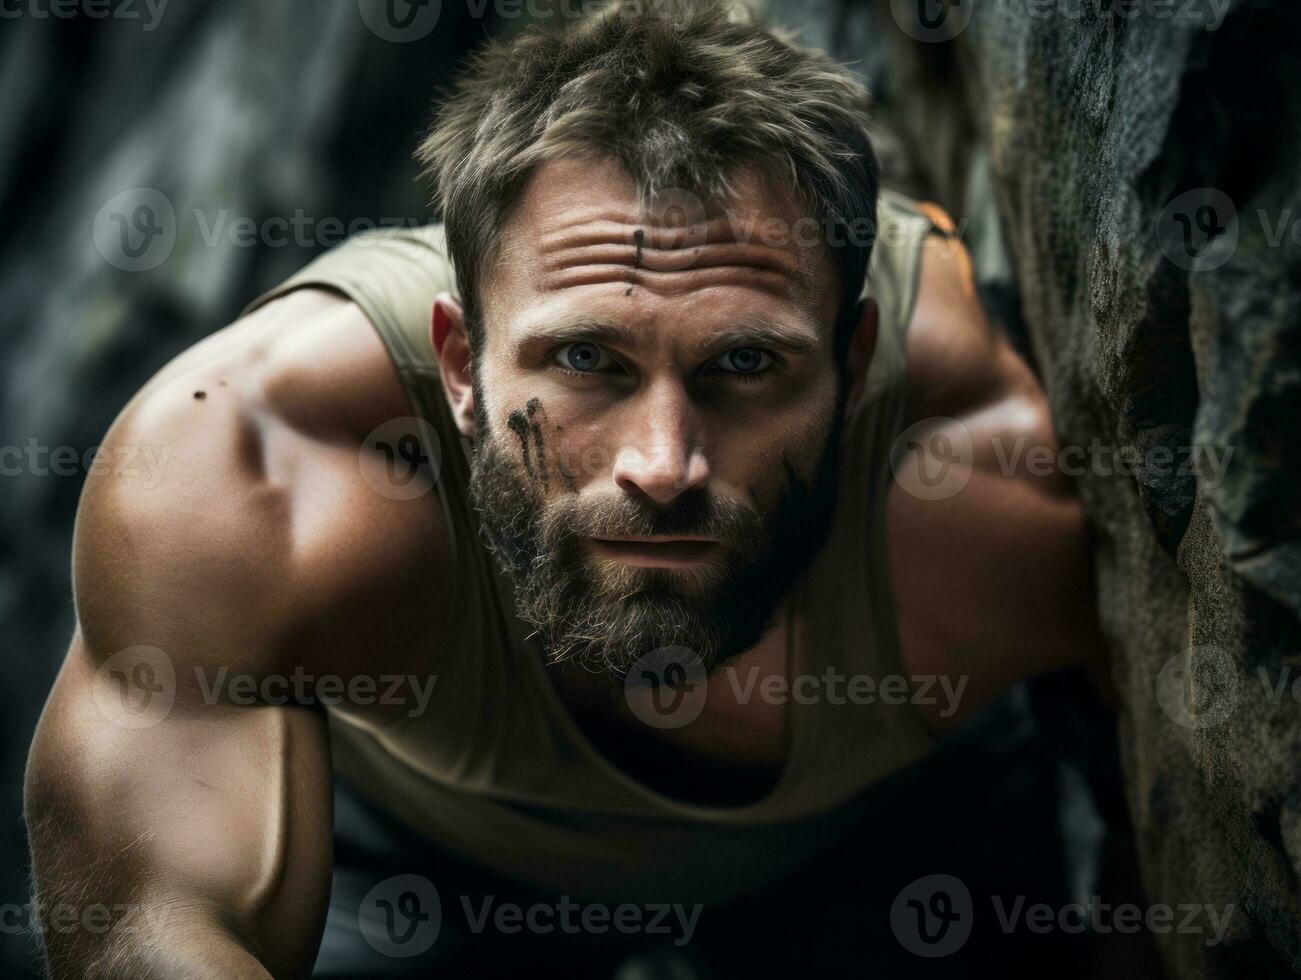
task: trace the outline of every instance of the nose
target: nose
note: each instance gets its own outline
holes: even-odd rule
[[[667,505],[684,493],[704,486],[710,475],[709,466],[702,447],[698,443],[699,425],[694,411],[681,385],[666,381],[647,391],[644,398],[630,408],[635,421],[614,459],[613,480],[624,492],[643,495],[655,504]]]

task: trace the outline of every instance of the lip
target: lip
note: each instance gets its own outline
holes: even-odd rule
[[[714,539],[686,537],[637,537],[603,538],[592,537],[587,540],[595,552],[601,556],[635,566],[667,568],[686,567],[708,560],[718,549],[719,543]]]

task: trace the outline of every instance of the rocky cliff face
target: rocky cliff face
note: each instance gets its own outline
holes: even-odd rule
[[[898,91],[898,112],[926,186],[959,214],[975,206],[967,186],[947,175],[954,156],[907,122],[945,112],[975,121],[957,159],[985,158],[1013,263],[1029,347],[1050,396],[1063,447],[1081,447],[1078,483],[1095,527],[1101,611],[1124,701],[1119,725],[1126,784],[1149,902],[1234,905],[1233,923],[1222,945],[1176,930],[1157,937],[1169,972],[1179,977],[1283,975],[1301,956],[1301,623],[1301,63],[1301,6],[1290,0],[1197,0],[1082,3],[1051,0],[897,0],[876,5],[877,24],[893,34],[897,76],[918,84]]]
[[[82,485],[106,466],[132,467],[149,480],[148,459],[96,459],[89,453],[129,396],[169,358],[235,317],[242,306],[353,229],[429,219],[412,152],[434,97],[462,56],[493,24],[449,3],[434,27],[416,19],[405,33],[388,30],[371,0],[322,4],[308,0],[241,0],[53,5],[37,0],[7,4],[0,25],[0,360],[0,444],[5,452],[0,480],[0,612],[6,655],[0,701],[5,737],[0,759],[0,903],[26,903],[26,846],[20,820],[20,775],[33,725],[73,629],[68,567],[74,509]],[[7,917],[0,935],[0,972],[18,977],[35,968],[24,913]]]

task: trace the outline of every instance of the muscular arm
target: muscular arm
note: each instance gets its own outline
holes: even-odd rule
[[[38,727],[28,763],[25,801],[48,958],[53,977],[293,977],[310,972],[324,920],[331,872],[331,777],[324,715],[315,707],[282,702],[292,672],[348,678],[367,668],[356,656],[384,646],[417,653],[427,648],[393,632],[383,597],[411,604],[415,587],[437,587],[436,571],[405,556],[433,554],[430,497],[392,502],[368,489],[359,471],[360,438],[379,421],[409,413],[377,337],[354,306],[328,294],[301,291],[215,335],[168,367],[133,400],[104,441],[108,453],[130,447],[162,463],[151,475],[89,477],[79,512],[73,553],[78,628]]]
[[[1044,391],[1027,364],[986,320],[976,297],[968,255],[956,242],[933,237],[926,248],[919,301],[909,332],[909,423],[920,425],[918,443],[928,451],[946,446],[935,435],[948,436],[948,446],[970,446],[970,456],[960,491],[933,500],[915,496],[897,481],[890,498],[891,564],[899,609],[901,638],[911,671],[965,678],[964,694],[956,714],[929,719],[941,731],[961,722],[1018,680],[1069,666],[1086,666],[1105,687],[1106,647],[1098,626],[1087,519],[1072,483],[1057,464],[1060,448]]]
[[[29,763],[26,803],[49,967],[53,977],[253,977],[306,975],[315,953],[328,891],[330,861],[328,760],[321,718],[302,708],[195,704],[185,676],[187,657],[176,660],[178,700],[167,717],[144,729],[126,727],[132,709],[126,703],[141,705],[143,688],[98,671],[108,660],[77,635],[43,718]]]
[[[29,761],[26,802],[51,971],[54,976],[146,976],[245,977],[302,975],[310,965],[322,921],[330,864],[329,767],[323,719],[309,708],[234,702],[223,682],[235,673],[257,678],[288,668],[278,619],[285,565],[279,495],[243,477],[226,441],[239,436],[220,412],[205,411],[201,426],[180,385],[163,384],[129,410],[106,439],[106,450],[141,445],[168,459],[157,486],[124,477],[90,480],[80,508],[74,548],[74,584],[79,627],[39,725]],[[84,911],[109,918],[107,930],[80,925]],[[80,923],[64,932],[54,927],[63,906]]]

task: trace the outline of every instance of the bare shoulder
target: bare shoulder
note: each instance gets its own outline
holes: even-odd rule
[[[907,359],[910,410],[914,418],[924,418],[967,409],[976,404],[1017,394],[1046,407],[1046,400],[1034,374],[1003,334],[987,321],[978,298],[970,256],[959,238],[935,234],[928,236],[924,244],[917,299],[907,333]],[[945,214],[936,211],[937,221],[951,224]]]
[[[320,672],[345,673],[359,654],[371,656],[376,647],[415,657],[393,608],[421,608],[426,617],[411,635],[428,637],[435,627],[447,543],[433,495],[404,499],[377,491],[367,469],[384,467],[363,448],[367,434],[387,420],[412,414],[379,337],[355,305],[329,292],[301,289],[269,304],[185,352],[154,377],[124,409],[103,442],[113,459],[131,455],[143,464],[88,477],[79,512],[74,547],[74,589],[80,630],[88,646],[105,653],[141,644],[194,652],[232,667],[274,671],[310,666]]]
[[[931,485],[915,485],[906,477],[894,481],[889,504],[891,561],[905,658],[914,673],[945,673],[965,678],[965,695],[954,717],[930,719],[940,731],[962,721],[1015,682],[1030,676],[1073,665],[1096,667],[1106,658],[1095,607],[1088,521],[1072,483],[1057,464],[1061,450],[1046,395],[1031,368],[984,315],[974,287],[969,256],[957,240],[932,235],[925,247],[918,300],[908,335],[908,425],[915,426],[917,452],[903,464],[926,469]]]

